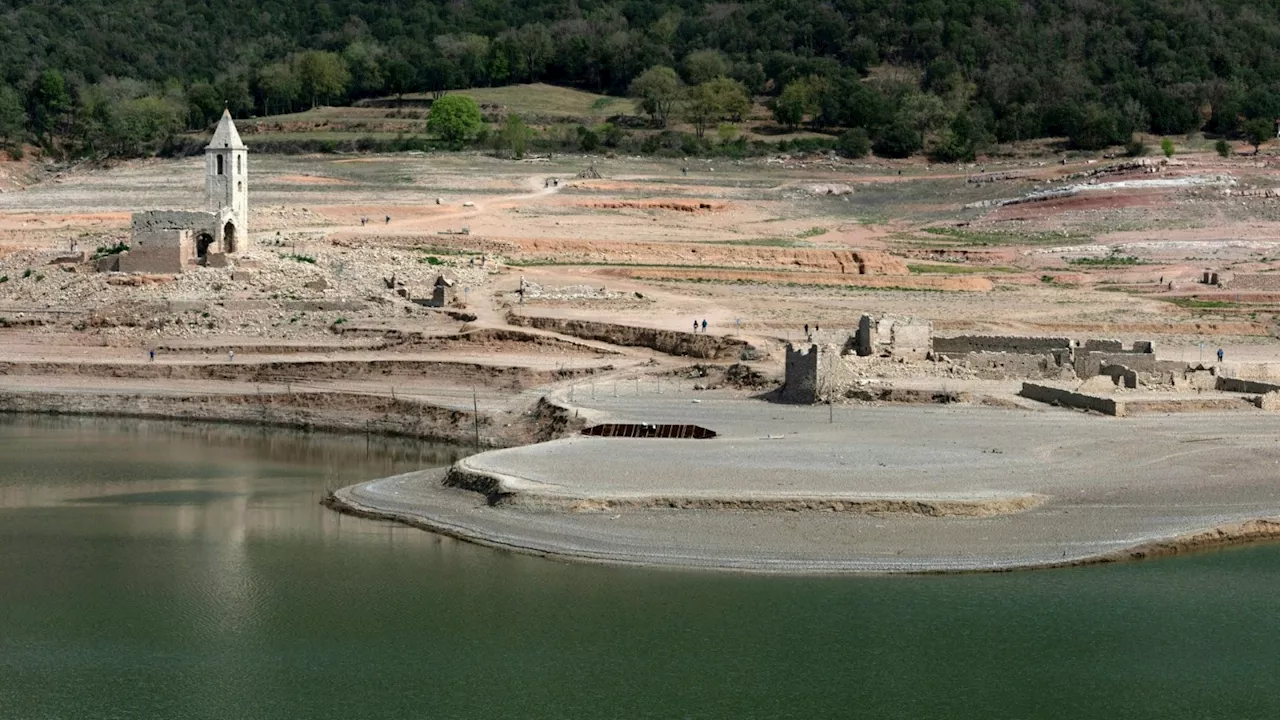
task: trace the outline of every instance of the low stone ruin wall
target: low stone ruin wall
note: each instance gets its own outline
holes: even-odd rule
[[[1042,379],[1057,379],[1071,377],[1071,367],[1064,352],[1031,354],[1027,353],[975,352],[956,357],[947,356],[953,360],[961,361],[974,370],[980,378],[989,379],[1023,378]]]
[[[1255,394],[1263,394],[1280,391],[1280,385],[1271,383],[1218,376],[1216,383],[1216,389],[1222,391]]]
[[[1073,342],[1068,338],[1054,337],[1004,336],[987,336],[970,335],[951,337],[934,337],[932,347],[935,354],[948,356],[953,358],[970,353],[1042,354],[1071,349]]]
[[[591,321],[520,315],[512,313],[507,318],[512,325],[529,327],[617,345],[647,347],[667,354],[705,359],[738,359],[749,346],[745,341],[712,334],[698,334]]]
[[[1024,382],[1019,394],[1023,397],[1057,406],[1090,410],[1117,417],[1122,417],[1126,415],[1126,410],[1124,402],[1108,398],[1087,395],[1060,388]]]

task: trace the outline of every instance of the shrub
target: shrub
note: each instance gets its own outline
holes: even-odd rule
[[[1139,139],[1135,137],[1128,142],[1125,147],[1127,155],[1131,157],[1138,157],[1147,155],[1149,151],[1148,146]]]
[[[1231,155],[1232,149],[1230,143],[1224,139],[1219,139],[1215,144],[1215,149],[1219,156],[1226,158]]]
[[[9,281],[9,276],[7,275],[0,275],[0,283],[5,283]]]
[[[920,135],[910,124],[904,121],[898,121],[883,130],[872,145],[876,155],[888,158],[905,158],[920,150],[922,145]]]
[[[1167,158],[1172,158],[1175,153],[1174,143],[1168,138],[1163,138],[1160,143],[1162,151]]]
[[[33,270],[31,268],[27,268],[24,272],[22,276],[25,280],[25,278],[29,278],[33,274]]]
[[[841,134],[836,143],[836,149],[839,154],[847,158],[863,158],[870,152],[871,146],[870,140],[865,129],[859,127],[851,129]]]
[[[129,250],[129,245],[124,242],[120,242],[113,245],[100,245],[90,258],[94,260],[111,255],[121,253]]]

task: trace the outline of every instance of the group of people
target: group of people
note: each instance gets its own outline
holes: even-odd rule
[[[365,217],[361,217],[360,221],[362,226],[366,226],[369,221],[369,218]],[[386,215],[384,220],[385,224],[389,224],[390,220],[391,219],[389,215]]]
[[[806,338],[811,337],[810,326],[807,322],[804,326],[804,330]],[[820,327],[816,322],[813,326],[812,331],[815,333],[820,332]]]
[[[708,323],[706,319],[702,319],[700,324],[702,333],[704,333],[707,331]],[[699,330],[699,321],[695,319],[693,323],[694,332],[697,333]]]

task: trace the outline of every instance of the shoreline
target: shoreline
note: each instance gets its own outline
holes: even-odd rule
[[[933,567],[925,569],[903,569],[890,566],[869,570],[845,570],[803,565],[782,569],[773,564],[746,561],[728,565],[713,565],[686,562],[676,556],[665,562],[649,558],[621,556],[572,548],[567,545],[561,548],[535,547],[451,522],[422,508],[418,512],[374,507],[352,499],[351,494],[359,488],[375,483],[432,471],[420,472],[357,484],[326,493],[320,504],[338,513],[369,519],[392,522],[488,548],[538,557],[580,563],[664,569],[807,576],[862,575],[941,575],[995,573],[1073,568],[1162,558],[1280,540],[1280,517],[1259,517],[1159,539],[1153,539],[1120,549],[1061,561],[1037,562],[1017,562],[976,567],[958,565]],[[441,480],[445,472],[436,470]]]
[[[694,538],[682,546],[656,542],[652,548],[618,547],[589,541],[626,525],[627,519],[608,530],[606,519],[668,517],[688,526],[782,518],[820,536],[835,517],[858,523],[916,523],[910,532],[929,534],[935,529],[954,530],[958,523],[1007,518],[1034,523],[1034,516],[1065,512],[1053,505],[1051,495],[1027,492],[964,498],[888,497],[864,498],[803,495],[752,497],[710,496],[696,494],[598,497],[547,493],[538,481],[506,476],[521,488],[514,493],[488,468],[477,471],[472,461],[493,456],[487,452],[430,473],[442,493],[453,493],[443,508],[433,506],[444,494],[390,506],[370,494],[355,497],[358,491],[402,477],[375,479],[331,492],[321,503],[337,512],[403,524],[483,546],[542,557],[610,565],[806,575],[970,573],[1059,568],[1132,561],[1280,539],[1280,512],[1269,511],[1144,538],[1132,544],[1093,547],[1058,558],[1008,555],[980,546],[955,544],[950,557],[881,554],[880,559],[826,557],[781,559],[778,553],[724,555],[704,551]],[[268,414],[261,414],[264,396],[288,403],[284,393],[265,396],[209,395],[199,397],[108,393],[7,392],[0,395],[0,413],[57,416],[120,417],[402,437],[470,445],[472,427],[470,414],[436,408],[451,421],[438,425],[422,424],[420,415],[412,418],[414,425],[370,424],[346,407],[347,403],[401,403],[405,400],[333,393],[292,393],[292,399],[336,398],[336,404],[317,409],[267,403]],[[550,398],[539,407],[544,416],[561,421],[571,409]],[[534,438],[505,438],[514,443],[498,453],[546,448]],[[544,527],[525,537],[520,524],[536,514]],[[486,512],[503,514],[496,530],[487,524]],[[641,527],[626,530],[640,539],[657,530]],[[1088,545],[1077,539],[1063,542],[1068,547]],[[500,447],[488,436],[485,450]],[[610,441],[592,439],[594,445]]]

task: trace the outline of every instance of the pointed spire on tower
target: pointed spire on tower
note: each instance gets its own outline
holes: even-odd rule
[[[241,140],[228,109],[224,109],[223,113],[207,148],[211,150],[218,149],[245,149],[246,147]]]

